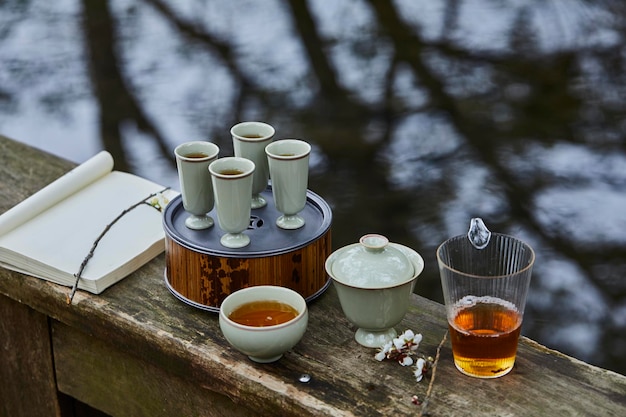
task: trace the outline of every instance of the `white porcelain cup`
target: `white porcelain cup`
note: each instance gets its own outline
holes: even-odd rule
[[[305,225],[305,219],[298,214],[305,207],[308,182],[309,158],[311,147],[307,142],[296,139],[284,139],[270,143],[265,149],[269,165],[273,196],[277,210],[283,214],[275,221],[278,227],[285,229],[297,229]]]
[[[215,202],[219,226],[226,234],[221,237],[220,242],[223,246],[230,248],[239,248],[247,246],[250,242],[250,237],[243,233],[248,227],[250,222],[252,186],[255,167],[254,163],[248,159],[237,157],[226,157],[215,160],[210,164],[208,169],[210,173],[214,192]]]
[[[298,293],[291,289],[278,286],[263,285],[249,287],[235,291],[223,300],[220,307],[219,320],[220,329],[228,342],[237,349],[248,356],[252,361],[263,363],[274,362],[281,358],[283,354],[293,348],[302,338],[306,331],[308,324],[308,309],[305,299]],[[290,306],[298,312],[297,316],[291,320],[280,324],[257,327],[241,324],[231,320],[229,316],[239,307],[248,303],[268,300],[281,302]]]
[[[215,221],[207,214],[214,208],[214,196],[211,179],[208,169],[209,164],[218,158],[219,147],[213,143],[204,141],[191,141],[179,145],[174,149],[184,209],[190,214],[184,223],[189,229],[200,230],[212,227]]]
[[[256,209],[266,206],[267,202],[261,195],[268,185],[269,173],[267,158],[264,149],[272,140],[276,131],[271,125],[261,122],[250,121],[237,124],[232,127],[230,131],[232,136],[234,152],[235,156],[249,159],[255,163],[255,171],[253,175],[252,197],[251,208]]]

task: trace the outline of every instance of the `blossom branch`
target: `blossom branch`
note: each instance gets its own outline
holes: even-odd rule
[[[144,204],[151,206],[160,212],[163,207],[158,200],[147,202],[151,199],[168,190],[171,187],[166,187],[160,191],[153,193],[122,211],[112,222],[108,224],[94,242],[90,250],[82,262],[77,273],[74,275],[76,279],[70,293],[67,297],[66,301],[68,305],[70,305],[77,290],[80,278],[88,262],[93,256],[97,246],[106,233],[111,229],[113,225],[125,215],[137,207]]]
[[[420,417],[426,415],[426,411],[432,391],[434,384],[436,373],[437,365],[439,361],[441,349],[447,338],[448,332],[447,330],[444,335],[437,348],[436,353],[435,359],[433,363],[432,368],[431,378],[429,384],[421,409],[420,413]]]

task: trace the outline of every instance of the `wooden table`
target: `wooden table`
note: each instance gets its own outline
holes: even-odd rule
[[[417,384],[410,369],[389,361],[379,362],[374,359],[375,350],[362,347],[353,340],[354,327],[343,317],[333,285],[310,305],[310,325],[300,344],[274,364],[255,364],[229,346],[221,334],[216,314],[190,307],[171,295],[164,284],[164,254],[98,296],[79,291],[70,307],[66,303],[68,288],[0,268],[0,416],[78,416],[73,399],[112,416],[219,416],[223,415],[312,416],[370,416],[419,415],[422,407],[412,403],[413,394],[424,400],[429,386],[430,375]],[[432,416],[495,415],[518,416],[626,416],[626,377],[576,360],[522,337],[515,367],[508,376],[493,380],[479,380],[462,375],[454,368],[449,341],[443,344],[427,411]],[[0,214],[72,168],[73,164],[0,136]],[[397,330],[411,329],[424,335],[420,351],[434,357],[447,328],[442,305],[414,295],[409,313]],[[311,375],[308,384],[298,381],[302,374]]]

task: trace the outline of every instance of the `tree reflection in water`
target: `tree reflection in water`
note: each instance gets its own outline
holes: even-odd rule
[[[172,149],[185,140],[211,139],[221,147],[222,155],[233,154],[229,127],[241,120],[263,120],[275,125],[278,137],[303,137],[314,146],[310,187],[330,203],[334,211],[333,236],[335,247],[354,242],[365,232],[379,232],[422,253],[428,266],[416,289],[419,294],[442,302],[434,249],[449,236],[466,232],[471,217],[482,217],[490,229],[526,239],[536,250],[537,258],[523,333],[547,345],[599,365],[626,373],[626,213],[626,179],[624,46],[626,6],[620,1],[562,3],[558,2],[424,1],[237,1],[95,0],[52,2],[35,0],[2,2],[1,7],[0,132],[81,162],[101,147],[113,153],[118,169],[131,170],[177,188]]]

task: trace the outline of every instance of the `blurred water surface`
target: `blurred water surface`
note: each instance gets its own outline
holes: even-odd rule
[[[187,140],[212,140],[220,146],[222,156],[233,154],[229,128],[240,120],[263,120],[275,126],[278,138],[299,137],[313,144],[310,188],[328,201],[334,213],[333,238],[335,248],[355,241],[366,232],[381,233],[422,253],[427,267],[415,290],[421,295],[443,302],[434,250],[446,238],[466,232],[471,217],[482,217],[492,231],[508,233],[529,241],[538,254],[522,333],[541,343],[597,365],[626,374],[626,69],[626,3],[620,0],[510,0],[384,1],[122,0],[4,0],[0,6],[0,133],[81,163],[102,148],[114,154],[117,169],[129,170],[178,189],[172,149]]]

